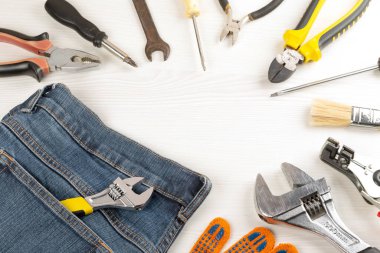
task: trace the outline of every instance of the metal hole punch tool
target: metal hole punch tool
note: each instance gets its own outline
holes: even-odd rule
[[[362,196],[366,201],[368,203],[375,206],[380,210],[380,168],[375,168],[372,164],[364,163],[362,158],[357,159],[354,150],[346,146],[341,146],[336,140],[329,138],[323,146],[320,156],[321,160],[346,176],[352,181]]]
[[[282,163],[282,170],[293,190],[280,196],[273,196],[268,186],[260,174],[257,177],[255,188],[255,198],[256,208],[260,218],[269,223],[274,224],[281,223],[308,230],[324,237],[340,250],[347,253],[379,253],[379,250],[370,246],[349,230],[340,218],[334,206],[333,200],[330,192],[330,188],[324,178],[315,180],[300,169],[288,163]]]
[[[325,0],[312,0],[309,6],[301,20],[295,29],[286,31],[284,35],[285,45],[285,50],[273,60],[268,71],[268,78],[273,83],[279,83],[289,79],[296,70],[298,64],[314,61],[318,61],[322,56],[321,50],[343,34],[347,30],[357,22],[368,6],[371,0],[357,0],[357,2],[351,10],[345,15],[306,43],[304,42],[312,27],[321,9],[325,2]]]
[[[0,76],[11,76],[27,74],[33,76],[39,81],[44,77],[51,72],[63,70],[81,70],[99,66],[100,62],[98,57],[82,51],[71,49],[63,49],[55,47],[49,39],[49,34],[45,32],[38,36],[33,37],[22,34],[12,30],[0,28],[0,42],[3,42],[15,45],[38,55],[46,57],[47,58],[29,58],[21,60],[2,63],[0,63]]]
[[[224,40],[227,36],[231,36],[232,40],[232,46],[236,43],[239,33],[243,26],[244,25],[249,22],[263,17],[270,13],[280,5],[284,0],[273,0],[268,4],[260,9],[249,14],[243,17],[242,19],[238,20],[233,19],[232,13],[232,9],[228,1],[229,0],[219,0],[220,4],[227,16],[227,23],[220,36],[220,41]]]
[[[93,43],[94,46],[100,48],[102,47],[109,51],[112,54],[119,58],[124,62],[134,67],[137,67],[137,64],[123,51],[111,42],[108,40],[108,36],[96,26],[80,14],[77,9],[68,2],[64,0],[48,0],[45,4],[45,8],[49,15],[53,17],[57,21],[62,24],[74,30],[79,34],[85,39]]]
[[[107,208],[118,208],[130,210],[142,210],[145,206],[151,197],[153,193],[154,189],[153,187],[149,188],[141,194],[138,194],[133,191],[133,187],[144,179],[141,177],[134,177],[121,180],[123,179],[118,178],[106,189],[99,193],[94,195],[83,198],[83,197],[72,198],[61,201],[61,203],[69,210],[75,214],[80,217],[93,213],[95,210]]]

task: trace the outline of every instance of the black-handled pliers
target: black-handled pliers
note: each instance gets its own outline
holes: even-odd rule
[[[45,76],[51,72],[61,70],[78,70],[90,68],[98,66],[101,63],[98,57],[85,52],[72,49],[63,49],[55,47],[49,39],[49,34],[45,32],[40,35],[33,37],[29,36],[7,29],[0,28],[0,42],[3,42],[15,45],[38,55],[43,56],[47,58],[29,58],[15,61],[0,63],[0,76],[11,76],[27,74],[27,75],[31,75],[39,81]]]
[[[224,40],[229,34],[232,38],[232,46],[236,43],[239,33],[243,25],[251,21],[256,20],[265,16],[271,12],[279,6],[284,0],[273,0],[268,4],[260,9],[249,14],[243,17],[242,19],[238,20],[233,19],[232,14],[232,9],[228,1],[229,0],[219,0],[219,2],[224,11],[227,15],[227,23],[220,36],[220,41]]]

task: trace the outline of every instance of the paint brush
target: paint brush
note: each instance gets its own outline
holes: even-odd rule
[[[376,109],[353,106],[347,105],[326,100],[321,100],[319,99],[314,101],[311,109],[310,116],[310,124],[313,126],[324,126],[345,127],[350,126],[373,127],[380,127],[380,110]]]

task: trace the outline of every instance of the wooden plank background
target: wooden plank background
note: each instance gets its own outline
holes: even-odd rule
[[[202,206],[189,221],[171,249],[171,253],[188,252],[209,221],[218,215],[224,217],[231,222],[232,234],[228,246],[256,226],[268,226],[257,217],[254,207],[253,196],[254,183],[257,173],[262,173],[275,194],[281,194],[289,189],[279,165],[285,161],[293,163],[317,178],[326,177],[331,186],[336,207],[345,223],[366,242],[379,247],[380,220],[376,216],[377,210],[365,203],[353,185],[344,177],[321,162],[318,157],[320,149],[327,137],[331,136],[352,147],[359,153],[370,156],[373,163],[378,157],[380,146],[380,133],[370,129],[351,129],[313,128],[308,126],[308,111],[313,98],[330,99],[353,105],[380,107],[380,74],[375,71],[279,98],[269,98],[269,94],[277,90],[367,66],[375,65],[380,54],[380,37],[377,32],[380,19],[380,1],[373,1],[362,19],[340,39],[325,49],[321,61],[300,67],[292,79],[282,84],[272,84],[267,81],[267,69],[274,56],[283,50],[282,34],[286,29],[294,28],[310,1],[298,0],[286,1],[271,15],[245,26],[241,32],[237,44],[232,48],[229,41],[219,42],[219,35],[226,19],[216,0],[202,1],[202,14],[198,19],[207,61],[208,70],[204,73],[201,68],[191,21],[184,18],[184,8],[181,1],[147,1],[162,37],[171,45],[172,52],[167,62],[162,62],[160,54],[154,55],[154,63],[149,63],[144,54],[145,38],[132,2],[124,0],[100,1],[71,0],[74,4],[87,17],[108,33],[110,40],[124,49],[138,62],[140,68],[132,69],[100,49],[93,48],[88,42],[83,40],[73,31],[57,23],[44,11],[44,0],[19,1],[3,1],[0,10],[2,27],[33,35],[47,31],[56,46],[80,49],[99,55],[104,60],[100,69],[77,73],[58,72],[50,75],[40,83],[27,76],[0,79],[0,115],[6,114],[10,109],[24,100],[37,89],[52,83],[61,82],[69,86],[73,93],[100,116],[106,124],[125,135],[186,166],[210,177],[213,183],[213,190]],[[276,234],[278,242],[292,242],[303,252],[334,252],[334,248],[322,238],[293,228],[278,226],[269,226]],[[350,9],[356,0],[327,1],[311,33],[316,34]],[[244,1],[230,0],[237,18],[266,4],[269,0]],[[31,54],[12,46],[1,43],[0,47],[1,61],[20,59]]]

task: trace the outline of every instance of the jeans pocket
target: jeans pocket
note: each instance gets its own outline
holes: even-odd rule
[[[103,240],[74,215],[65,209],[55,197],[7,153],[0,149],[0,187],[1,191],[0,200],[0,252],[63,252],[68,253],[73,252],[95,252],[100,253],[113,251],[103,242]]]

